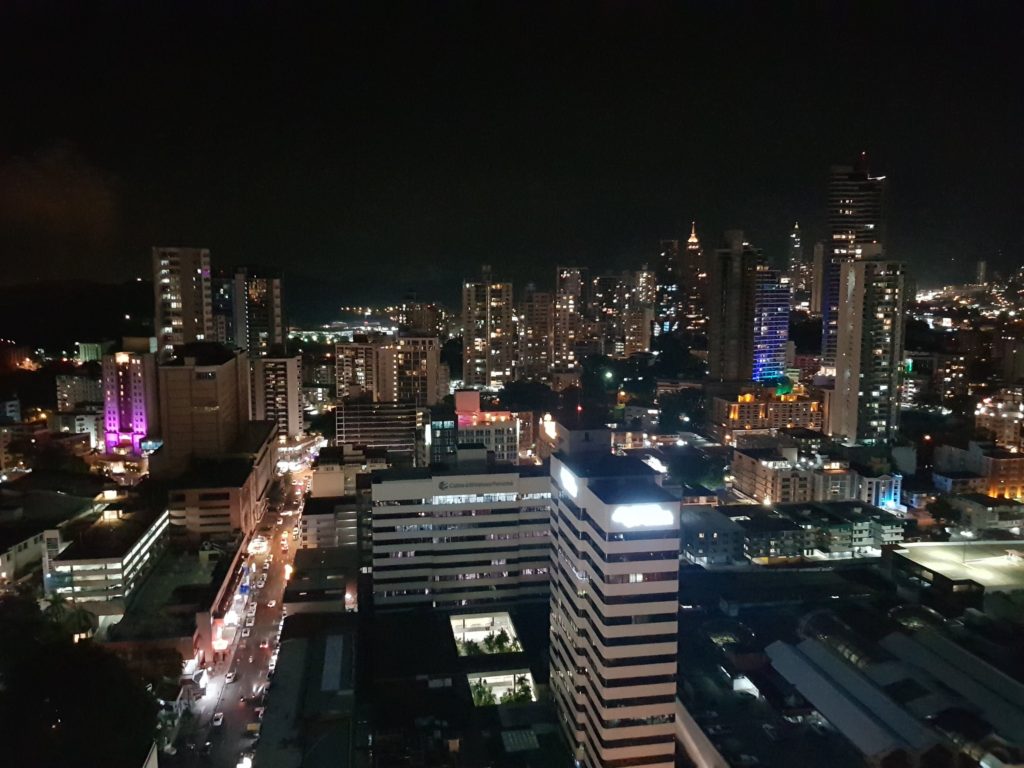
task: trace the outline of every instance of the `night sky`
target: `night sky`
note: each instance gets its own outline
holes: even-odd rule
[[[772,256],[781,257],[792,221],[800,219],[808,243],[822,234],[827,168],[868,150],[873,171],[889,175],[889,254],[910,261],[921,285],[968,278],[978,257],[998,268],[1016,268],[1024,251],[1024,67],[1020,3],[596,3],[584,4],[468,3],[63,3],[3,2],[0,17],[0,279],[6,283],[65,277],[117,280],[147,274],[151,244],[209,246],[216,264],[282,265],[296,286],[316,281],[343,301],[395,299],[412,289],[425,297],[454,301],[460,280],[490,262],[502,277],[550,284],[556,263],[632,269],[651,257],[658,237],[685,236],[694,218],[706,244],[716,244],[724,228],[741,228]]]

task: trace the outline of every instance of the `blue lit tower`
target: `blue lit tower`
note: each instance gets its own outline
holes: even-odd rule
[[[772,269],[762,262],[756,265],[753,276],[755,287],[753,330],[753,349],[752,380],[759,382],[768,382],[778,380],[784,375],[788,337],[790,295],[789,280],[783,277],[778,270]]]
[[[709,318],[709,371],[712,378],[724,381],[770,381],[783,376],[788,335],[789,282],[768,265],[761,252],[745,241],[742,231],[728,231],[725,236],[725,247],[716,250],[710,265]]]

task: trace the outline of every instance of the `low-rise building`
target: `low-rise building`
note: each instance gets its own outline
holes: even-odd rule
[[[1019,450],[1022,445],[1022,424],[1024,424],[1024,388],[1003,388],[995,394],[984,398],[977,404],[975,412],[975,426],[977,430],[989,433],[991,439],[997,446],[1012,450]]]
[[[359,499],[355,495],[341,497],[313,497],[307,500],[298,524],[299,532],[296,544],[301,548],[324,548],[328,547],[357,546],[359,539]]]
[[[713,397],[711,404],[711,421],[710,428],[713,436],[724,444],[735,444],[735,434],[742,432],[757,432],[768,433],[780,429],[802,428],[820,431],[823,425],[822,418],[823,410],[821,401],[803,391],[780,392],[768,387],[744,392],[735,397]]]
[[[131,596],[163,548],[168,521],[168,511],[142,508],[132,510],[114,506],[109,508],[88,528],[79,532],[73,541],[55,557],[47,557],[44,566],[44,582],[46,593],[61,595],[78,603],[111,603],[110,607],[90,605],[89,609],[98,614],[122,613]]]
[[[681,510],[680,520],[681,548],[682,555],[689,561],[702,566],[731,565],[744,561],[744,550],[745,532],[743,527],[713,507],[684,505]]]
[[[960,512],[963,527],[974,531],[987,529],[1020,530],[1024,524],[1024,504],[1016,500],[993,497],[978,493],[949,496],[947,500],[952,507]]]
[[[986,479],[975,472],[952,470],[941,471],[935,468],[932,473],[932,477],[934,488],[942,492],[952,494],[981,493],[986,487]]]
[[[754,499],[765,503],[807,501],[812,499],[812,471],[807,465],[801,467],[796,448],[750,448],[734,450],[731,470],[736,490]]]
[[[455,405],[457,425],[457,434],[459,443],[480,443],[493,453],[496,461],[508,463],[517,463],[519,458],[520,424],[516,415],[508,411],[485,411],[480,409],[480,392],[476,390],[462,390],[455,393]]]
[[[1016,453],[992,444],[970,441],[966,448],[950,445],[938,446],[935,451],[935,468],[941,473],[952,471],[969,471],[985,478],[984,493],[990,496],[1017,499],[1024,497],[1024,453]]]

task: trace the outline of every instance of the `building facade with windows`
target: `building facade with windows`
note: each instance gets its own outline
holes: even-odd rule
[[[678,657],[678,581],[680,546],[680,500],[659,485],[657,472],[635,458],[614,456],[607,452],[607,430],[581,431],[590,439],[569,435],[564,444],[574,450],[553,454],[550,465],[553,509],[551,517],[551,684],[558,720],[580,766],[591,768],[619,765],[639,765],[672,768],[676,765],[675,706]]]
[[[389,470],[373,473],[372,490],[373,595],[377,608],[406,607],[425,605],[447,608],[525,600],[547,600],[548,593],[550,506],[551,487],[546,472],[536,468],[503,468],[468,461],[461,455],[459,466],[452,470]]]

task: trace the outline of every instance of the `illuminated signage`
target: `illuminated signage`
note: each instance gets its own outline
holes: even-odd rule
[[[574,476],[566,467],[562,466],[559,472],[559,479],[562,486],[573,498],[576,498],[578,493],[578,485]]]
[[[612,513],[610,522],[629,529],[641,527],[672,527],[674,523],[674,517],[672,511],[655,504],[637,504],[617,507]]]

